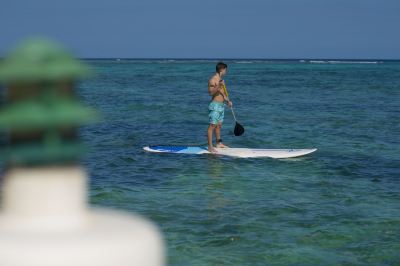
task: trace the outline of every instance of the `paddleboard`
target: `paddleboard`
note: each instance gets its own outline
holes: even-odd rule
[[[290,158],[297,157],[312,153],[318,149],[262,149],[240,148],[216,148],[217,152],[217,155],[221,155],[234,157],[245,158],[261,158],[265,157],[274,158]],[[187,154],[211,154],[207,149],[203,147],[187,146],[147,146],[142,148],[146,151],[156,153],[164,153]]]

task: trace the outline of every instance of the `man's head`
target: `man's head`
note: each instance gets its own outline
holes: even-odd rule
[[[216,66],[216,72],[221,76],[226,74],[228,66],[226,66],[228,65],[222,62],[219,62]]]

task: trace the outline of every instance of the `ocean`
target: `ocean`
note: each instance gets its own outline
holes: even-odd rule
[[[317,152],[300,158],[288,159],[241,159],[204,155],[150,154],[141,149],[147,145],[206,145],[206,132],[208,124],[208,105],[207,80],[215,71],[215,60],[188,60],[156,59],[149,60],[103,59],[99,60],[86,60],[97,73],[94,77],[79,84],[78,96],[86,103],[98,109],[103,118],[101,122],[82,128],[80,134],[90,149],[83,161],[90,174],[90,200],[93,205],[111,207],[141,214],[156,223],[165,237],[169,265],[400,265],[400,62],[373,60],[226,60],[229,66],[225,80],[239,121],[247,131],[240,137],[233,136],[234,120],[227,108],[222,133],[225,144],[235,147],[270,148],[318,148]]]

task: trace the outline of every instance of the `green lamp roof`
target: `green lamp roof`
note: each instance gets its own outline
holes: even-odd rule
[[[16,82],[56,81],[61,80],[70,79],[70,80],[82,78],[86,76],[90,73],[90,69],[86,65],[75,59],[61,47],[54,43],[45,39],[32,39],[25,42],[8,55],[4,60],[0,62],[0,81],[5,83]]]
[[[0,128],[15,130],[42,129],[47,128],[67,126],[78,126],[93,121],[98,120],[98,116],[94,109],[84,106],[78,102],[75,101],[59,99],[49,106],[36,101],[24,101],[19,103],[15,103],[4,108],[0,114]]]

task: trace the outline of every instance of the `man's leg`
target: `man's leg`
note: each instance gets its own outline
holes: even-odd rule
[[[222,127],[221,123],[220,123],[216,125],[215,130],[216,140],[218,146],[219,143],[220,138],[221,140],[221,125]]]
[[[208,150],[213,153],[217,152],[216,151],[213,146],[213,132],[216,128],[216,125],[212,124],[210,124],[208,128],[207,134],[208,144]]]
[[[216,147],[217,146],[219,148],[226,148],[229,146],[224,145],[221,140],[221,131],[222,123],[220,123],[216,126],[215,131],[217,143]]]

